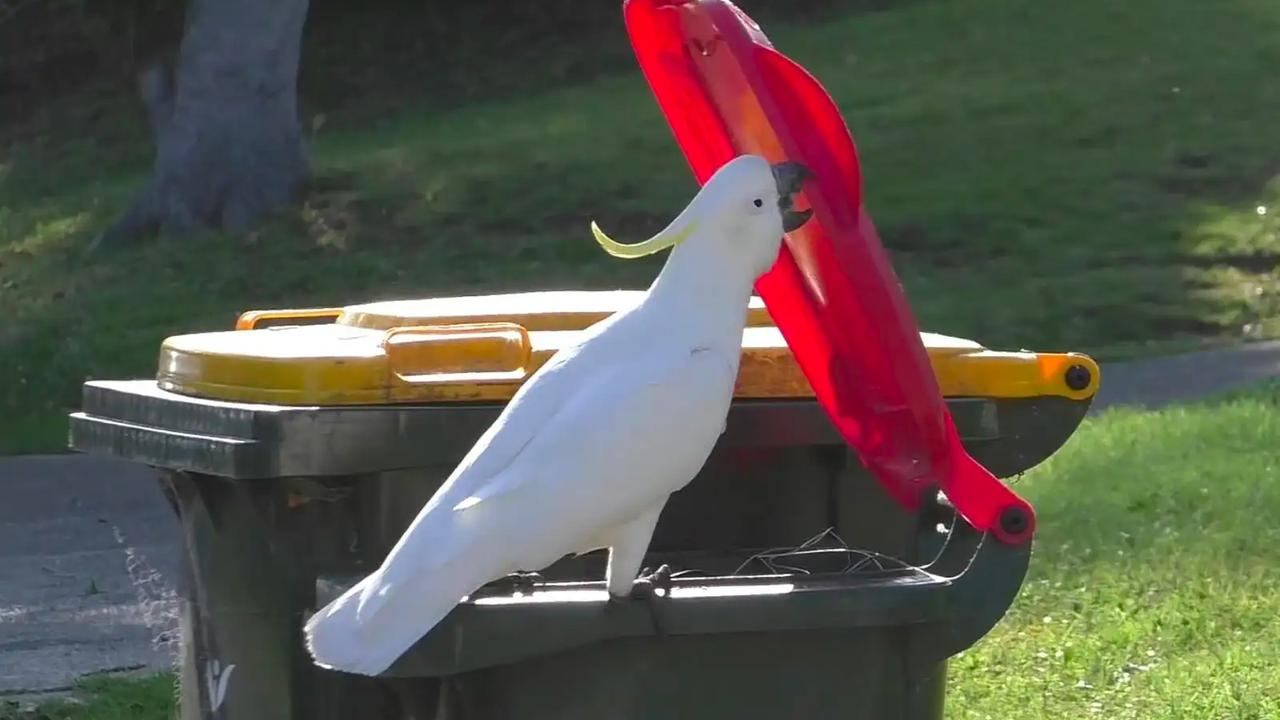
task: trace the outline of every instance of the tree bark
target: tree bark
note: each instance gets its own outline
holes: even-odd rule
[[[268,214],[296,201],[310,167],[297,109],[297,82],[302,33],[309,0],[189,0],[185,31],[175,63],[158,64],[143,73],[139,81],[158,148],[151,178],[122,217],[94,241],[94,247],[118,246],[157,232],[167,234],[202,229],[220,229],[231,234],[243,233]]]

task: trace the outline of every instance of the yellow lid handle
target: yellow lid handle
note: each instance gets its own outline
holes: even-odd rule
[[[528,331],[520,324],[505,322],[450,325],[398,327],[387,331],[383,341],[392,382],[399,385],[520,383],[526,378],[531,364],[532,346]]]
[[[258,310],[244,312],[238,317],[235,330],[252,330],[275,325],[299,325],[322,324],[335,321],[343,314],[342,308],[315,308],[307,309]]]

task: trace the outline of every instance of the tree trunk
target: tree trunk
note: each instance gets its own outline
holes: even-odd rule
[[[308,173],[308,158],[297,110],[297,82],[302,32],[309,0],[189,0],[185,32],[176,63],[160,64],[143,73],[140,84],[156,139],[157,153],[151,179],[122,217],[93,242],[95,247],[117,246],[156,232],[165,233],[217,228],[233,234],[244,232],[269,213],[295,202]]]

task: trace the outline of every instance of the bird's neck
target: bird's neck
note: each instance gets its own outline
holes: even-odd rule
[[[645,304],[651,309],[666,318],[672,340],[688,341],[694,345],[734,351],[736,357],[747,315],[748,305],[755,279],[745,262],[736,262],[702,243],[684,243],[674,248],[662,270],[651,286]]]

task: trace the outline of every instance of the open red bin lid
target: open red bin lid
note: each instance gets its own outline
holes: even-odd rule
[[[1011,543],[1025,541],[1034,531],[1034,510],[970,456],[963,447],[940,392],[910,307],[862,202],[862,178],[854,142],[832,98],[806,70],[774,49],[758,25],[728,0],[624,0],[625,23],[638,61],[699,183],[703,183],[722,165],[740,154],[758,154],[773,162],[792,160],[806,165],[812,173],[797,207],[811,206],[815,216],[803,227],[787,236],[778,263],[757,283],[757,290],[828,415],[868,468],[899,503],[914,511],[926,493],[941,488],[963,518],[976,528]]]

